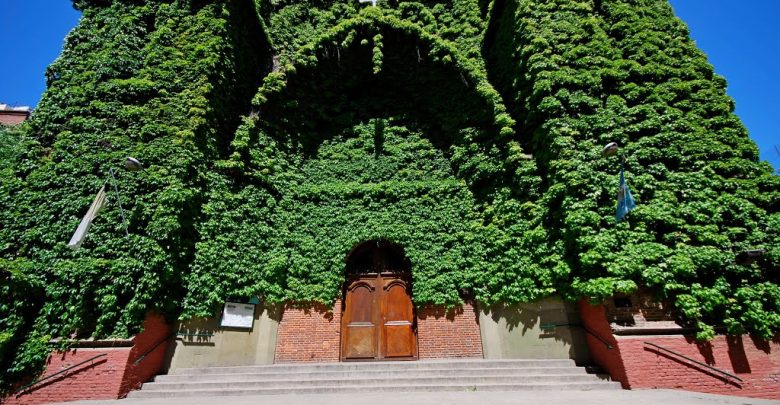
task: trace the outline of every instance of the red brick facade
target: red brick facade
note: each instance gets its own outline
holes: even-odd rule
[[[418,333],[418,351],[420,359],[453,358],[461,357],[476,358],[483,358],[482,344],[478,320],[478,315],[471,303],[467,303],[449,312],[440,307],[428,307],[417,310]]]
[[[780,399],[780,338],[769,341],[754,339],[747,335],[732,337],[720,335],[708,343],[698,343],[691,336],[675,335],[631,336],[613,336],[603,306],[593,306],[580,301],[580,307],[583,324],[614,347],[610,351],[604,343],[589,334],[587,338],[592,358],[610,374],[614,380],[620,381],[624,388],[661,388],[682,389],[701,392],[776,399]],[[658,345],[739,377],[743,382],[725,376],[653,346],[647,342]]]
[[[336,301],[333,310],[320,306],[303,309],[287,304],[278,327],[274,363],[309,362],[336,362],[340,360],[341,308],[341,301]],[[417,317],[418,339],[418,353],[420,359],[427,359],[461,357],[483,358],[481,339],[477,314],[472,304],[465,305],[448,312],[440,307],[430,307],[418,310]]]
[[[166,354],[172,332],[171,326],[167,324],[162,316],[156,315],[151,315],[146,318],[142,332],[133,339],[134,344],[130,352],[126,370],[120,387],[119,398],[125,397],[129,391],[137,389],[145,382],[150,380],[159,373],[166,359]]]
[[[606,316],[606,309],[602,305],[594,306],[589,304],[585,299],[578,303],[578,307],[580,312],[581,321],[586,331],[585,335],[590,353],[593,362],[600,366],[611,376],[613,380],[621,382],[623,388],[630,388],[621,357],[620,349],[614,336]]]
[[[53,352],[47,360],[47,366],[42,376],[51,375],[81,362],[102,354],[104,355],[52,379],[44,382],[18,394],[13,394],[3,399],[3,403],[9,405],[31,405],[89,399],[116,399],[125,397],[129,391],[135,389],[158,373],[163,365],[167,344],[163,342],[141,359],[142,356],[156,345],[170,336],[171,330],[162,317],[155,315],[149,315],[144,323],[143,332],[126,342],[127,347],[81,347],[62,352]]]
[[[6,111],[0,110],[0,125],[16,125],[20,124],[26,120],[29,116],[29,111]]]
[[[340,360],[341,301],[337,300],[332,309],[319,305],[304,309],[288,304],[284,309],[283,315],[278,327],[274,363],[309,362],[336,362]]]

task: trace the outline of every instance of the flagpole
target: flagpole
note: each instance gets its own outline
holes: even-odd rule
[[[602,148],[602,156],[606,158],[620,154],[619,186],[618,189],[618,200],[615,217],[616,223],[619,223],[631,211],[635,209],[636,205],[625,178],[625,166],[627,159],[626,154],[621,151],[617,142],[610,142]]]

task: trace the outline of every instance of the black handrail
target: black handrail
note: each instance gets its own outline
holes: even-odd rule
[[[177,338],[178,337],[213,337],[215,333],[176,333]]]
[[[659,345],[649,342],[645,341],[644,343],[664,351],[685,359],[691,362],[715,372],[727,376],[740,382],[743,382],[743,380],[737,376],[727,372],[711,366],[707,364],[696,360],[682,354],[669,349]]]
[[[594,337],[605,345],[607,349],[611,350],[615,347],[605,339],[591,330],[591,329],[583,325],[577,325],[584,330],[589,334]]]
[[[133,364],[137,365],[142,362],[145,358],[155,350],[162,344],[170,340],[173,335],[173,334],[165,336],[156,343],[148,350],[136,359]]]
[[[26,390],[42,382],[50,379],[56,376],[67,372],[72,369],[80,366],[86,363],[93,361],[98,358],[105,356],[107,356],[107,353],[103,353],[90,358],[77,364],[43,378],[35,381],[22,387],[14,392],[15,395]]]
[[[549,329],[561,326],[577,327],[582,329],[605,345],[611,351],[614,347],[605,339],[598,335],[589,328],[581,324],[565,323],[567,324],[544,324],[540,325],[540,329]]]

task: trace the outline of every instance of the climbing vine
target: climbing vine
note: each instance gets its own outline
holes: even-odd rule
[[[529,201],[538,193],[539,182],[533,161],[512,138],[514,123],[480,65],[461,55],[455,47],[391,13],[369,8],[331,28],[287,59],[291,62],[268,76],[254,99],[255,114],[236,133],[231,158],[219,163],[221,168],[245,174],[248,187],[243,212],[252,212],[251,221],[236,223],[236,234],[255,233],[250,246],[244,246],[243,237],[220,238],[216,233],[210,236],[192,274],[187,305],[195,315],[208,315],[226,294],[260,295],[271,301],[317,301],[330,304],[340,293],[346,253],[364,240],[388,239],[403,246],[413,264],[415,302],[456,305],[466,293],[486,302],[531,300],[553,293],[556,274],[548,271],[540,278],[542,266],[553,261],[545,248],[548,242],[540,221],[545,209]],[[416,179],[376,176],[345,181],[349,173],[408,173],[410,169],[382,157],[383,133],[406,148],[405,164],[432,153],[417,147],[424,138],[449,172],[449,178],[415,169]],[[331,139],[351,136],[373,140],[377,156],[359,159],[346,152],[318,170],[307,172],[311,160],[325,153]],[[207,229],[222,232],[236,214],[214,209],[214,220],[204,222]],[[386,120],[392,125],[385,131],[367,124]],[[228,205],[218,197],[212,203],[221,207]],[[244,258],[248,250],[255,259],[249,264]],[[317,173],[330,173],[330,179],[318,179]]]
[[[553,294],[598,299],[647,287],[675,303],[677,311],[707,339],[720,324],[731,333],[751,332],[767,338],[780,332],[780,178],[758,159],[757,149],[736,116],[723,79],[715,74],[665,0],[524,0],[380,1],[378,8],[345,0],[212,0],[76,0],[83,19],[66,39],[62,54],[46,71],[48,88],[28,125],[0,132],[0,388],[42,367],[49,339],[124,336],[136,333],[147,310],[165,313],[170,317],[210,316],[225,298],[331,302],[340,295],[345,255],[359,242],[382,239],[400,244],[412,264],[414,301],[453,306],[469,295],[484,303],[530,301]],[[621,145],[638,208],[619,224],[613,220],[619,158],[601,158],[601,146],[614,140]],[[98,189],[108,180],[109,168],[114,170],[117,188],[79,251],[64,246]],[[127,155],[141,159],[145,170],[132,173],[119,168]],[[744,250],[765,249],[766,253],[749,264],[734,260]],[[118,210],[120,198],[127,215],[126,224]]]
[[[183,291],[181,277],[194,253],[194,222],[198,219],[209,159],[217,158],[229,135],[241,121],[237,112],[249,110],[249,99],[259,83],[258,72],[270,67],[270,53],[251,4],[244,2],[219,2],[202,6],[183,2],[105,2],[77,1],[83,14],[78,26],[67,36],[62,54],[46,71],[48,89],[23,131],[30,147],[2,169],[11,171],[2,177],[0,249],[2,271],[14,274],[3,298],[0,326],[10,332],[31,328],[20,344],[16,334],[8,341],[15,349],[2,349],[2,389],[6,389],[14,377],[32,373],[47,355],[47,337],[74,338],[124,336],[136,333],[147,311],[154,310],[175,318]],[[115,171],[117,195],[109,183],[108,207],[98,216],[82,249],[73,252],[65,245],[100,187],[109,180],[109,168]],[[16,302],[23,292],[15,289],[28,281],[31,289],[40,290],[22,311]],[[145,171],[131,173],[120,168],[126,156],[135,156],[143,162]],[[119,209],[120,198],[126,214],[128,236]]]
[[[769,338],[780,329],[780,290],[777,285],[777,215],[780,198],[780,180],[766,163],[758,163],[758,150],[733,112],[733,102],[725,93],[725,83],[713,70],[665,1],[604,1],[599,2],[581,1],[506,1],[493,11],[495,24],[489,28],[487,56],[491,77],[514,110],[519,130],[536,155],[546,188],[543,199],[552,202],[548,227],[555,235],[571,274],[572,294],[601,298],[642,287],[655,289],[660,296],[672,299],[680,313],[699,329],[699,338],[713,337],[713,325],[725,325],[730,333],[754,332]],[[614,191],[617,186],[617,161],[600,158],[600,146],[614,140],[624,146],[629,180],[639,206],[624,223],[614,224]],[[751,264],[736,263],[739,252],[752,249],[768,249],[766,256]],[[522,66],[519,77],[506,66]]]

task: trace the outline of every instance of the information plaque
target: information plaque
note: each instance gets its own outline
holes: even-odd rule
[[[251,304],[230,302],[226,302],[224,306],[222,317],[220,325],[222,327],[246,328],[251,329],[253,326],[255,305]]]

